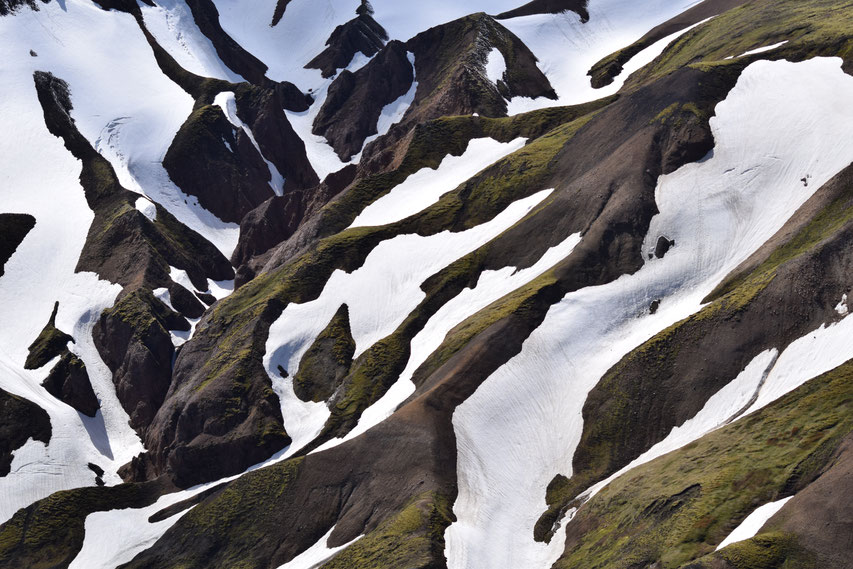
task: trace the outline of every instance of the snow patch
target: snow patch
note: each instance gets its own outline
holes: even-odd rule
[[[442,195],[455,189],[480,171],[499,160],[523,147],[527,139],[520,138],[508,143],[501,143],[489,138],[471,140],[463,154],[459,157],[448,155],[443,158],[436,170],[426,167],[411,175],[402,183],[364,209],[353,222],[350,227],[377,226],[389,224],[403,219],[421,211],[438,201]]]
[[[727,537],[720,544],[716,550],[719,550],[733,543],[746,540],[754,537],[770,518],[778,512],[793,496],[784,499],[766,504],[756,509]]]
[[[357,436],[388,418],[405,400],[415,392],[416,387],[412,380],[414,373],[441,344],[450,330],[487,306],[538,277],[570,254],[581,239],[580,234],[573,234],[557,245],[548,249],[533,266],[519,271],[513,267],[506,267],[500,270],[483,272],[474,288],[466,288],[436,312],[421,331],[412,339],[410,359],[400,377],[381,399],[364,411],[358,425],[342,439],[334,439],[319,447],[316,452],[330,448]]]
[[[328,547],[328,540],[335,529],[335,525],[320,540],[308,549],[287,563],[277,569],[314,569],[333,558],[336,554],[350,546],[360,539],[360,536],[345,544],[337,547]]]
[[[459,495],[453,509],[458,519],[446,532],[449,568],[550,566],[563,550],[565,532],[558,532],[549,546],[532,541],[534,524],[545,508],[545,488],[556,474],[572,475],[572,457],[583,430],[582,409],[587,394],[605,372],[630,351],[665,328],[701,309],[701,300],[738,265],[776,233],[813,192],[853,160],[853,143],[842,134],[853,126],[853,110],[843,103],[853,96],[853,79],[841,72],[839,58],[819,58],[800,63],[760,61],[747,67],[725,101],[718,105],[711,126],[717,147],[706,158],[660,178],[655,196],[660,213],[653,218],[642,251],[650,250],[659,235],[668,234],[680,244],[662,259],[647,260],[642,269],[608,284],[574,291],[550,309],[543,323],[525,342],[521,352],[493,374],[454,412],[453,423],[457,438]],[[782,353],[760,390],[755,406],[761,405],[825,368],[852,358],[853,348],[839,339],[851,334],[846,319],[820,330]],[[803,187],[802,171],[812,173],[815,182]],[[662,300],[655,315],[647,314],[651,301]]]
[[[281,400],[285,428],[293,439],[292,447],[297,450],[315,438],[330,414],[324,403],[302,402],[293,392],[292,375],[296,373],[302,357],[314,340],[329,323],[342,304],[349,306],[351,332],[356,345],[355,358],[377,341],[392,333],[426,296],[420,287],[424,280],[457,259],[478,248],[520,220],[534,207],[549,195],[552,190],[545,190],[513,203],[489,222],[459,233],[444,232],[426,237],[415,234],[397,236],[376,246],[359,269],[350,274],[338,269],[331,275],[319,297],[315,300],[301,304],[290,303],[270,329],[263,363]],[[283,379],[278,366],[287,371],[289,377]]]
[[[499,49],[493,48],[488,54],[485,66],[485,72],[488,80],[495,84],[499,81],[502,81],[507,70],[507,65],[505,60]]]
[[[135,204],[135,208],[148,218],[152,222],[156,221],[156,217],[157,213],[155,204],[149,199],[144,197],[141,197],[136,200]]]
[[[737,57],[742,57],[746,56],[765,52],[773,50],[786,44],[789,40],[787,40],[771,45],[762,47],[745,52]]]
[[[836,313],[843,317],[849,315],[848,298],[846,292],[842,297],[840,302],[835,308]]]

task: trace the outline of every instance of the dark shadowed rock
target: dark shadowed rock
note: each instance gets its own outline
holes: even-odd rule
[[[656,244],[653,254],[654,257],[660,259],[664,257],[671,248],[675,246],[675,241],[668,238],[664,236],[660,236]]]
[[[244,131],[233,127],[218,106],[208,105],[194,111],[177,133],[164,158],[163,164],[170,177],[185,193],[197,197],[200,205],[225,222],[239,222],[245,214],[274,195],[270,185],[270,170]]]
[[[271,23],[272,26],[276,26],[284,15],[287,7],[291,0],[278,0],[273,16]]]
[[[39,4],[34,0],[0,0],[0,17],[13,14],[22,7],[27,7],[33,10],[38,11]],[[50,0],[41,0],[41,3],[45,4],[49,3]]]
[[[53,359],[67,352],[67,344],[74,341],[71,336],[59,330],[55,326],[55,321],[57,312],[60,304],[56,302],[49,320],[34,342],[28,348],[28,356],[25,362],[25,369],[37,369],[43,366]]]
[[[174,350],[169,330],[189,330],[189,324],[179,315],[173,312],[147,290],[139,289],[122,297],[114,307],[103,312],[93,331],[96,346],[105,363],[113,373],[113,381],[119,401],[130,416],[130,425],[143,434],[162,403],[171,383],[171,369]]]
[[[36,404],[25,399],[0,390],[0,477],[6,476],[9,472],[13,458],[13,452],[22,446],[30,439],[42,442],[47,444],[51,437],[51,424],[48,414]]]
[[[9,260],[23,240],[35,225],[36,221],[33,216],[26,214],[14,214],[0,213],[0,277],[3,277],[5,263]]]
[[[42,386],[52,395],[81,413],[90,417],[94,417],[101,406],[92,388],[84,363],[75,355],[67,351],[56,365],[52,368],[47,378],[43,381]]]
[[[232,256],[232,263],[239,267],[248,261],[254,256],[265,252],[292,235],[302,220],[304,213],[304,206],[301,202],[302,194],[297,192],[292,192],[283,196],[276,196],[269,199],[246,215],[241,221],[239,242]]]
[[[582,23],[589,21],[589,14],[587,10],[588,0],[534,0],[520,7],[500,14],[494,17],[498,19],[507,19],[524,16],[539,14],[555,14],[570,11],[577,13],[581,18]]]
[[[383,108],[406,93],[414,80],[412,65],[408,59],[405,45],[396,40],[390,42],[371,62],[354,73],[344,70],[330,86],[327,99],[314,122],[313,132],[326,138],[343,161],[360,151],[365,139],[376,133],[377,122]]]
[[[372,57],[382,48],[388,39],[388,35],[384,28],[372,17],[370,10],[362,10],[358,16],[350,21],[337,27],[326,42],[327,48],[307,64],[306,68],[321,70],[324,78],[329,78],[336,74],[338,69],[343,69],[349,65],[356,53],[360,52],[366,56]]]
[[[205,308],[195,295],[182,286],[176,283],[172,283],[168,288],[170,301],[172,307],[185,317],[194,319],[199,318],[203,315]]]

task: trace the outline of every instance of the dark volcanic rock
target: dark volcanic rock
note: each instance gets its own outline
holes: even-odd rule
[[[272,26],[276,26],[284,15],[287,7],[291,0],[278,0],[273,16],[271,24]]]
[[[14,451],[19,448],[31,438],[47,444],[51,437],[51,423],[48,415],[41,407],[27,400],[0,390],[0,478],[9,473]]]
[[[274,195],[269,183],[271,174],[267,165],[243,130],[234,128],[218,106],[208,105],[194,111],[177,133],[164,158],[163,164],[171,179],[186,193],[197,197],[200,205],[225,222],[239,222],[245,214]]]
[[[372,10],[368,9],[362,11],[356,18],[337,27],[326,42],[327,47],[323,52],[306,64],[305,68],[320,69],[324,78],[329,78],[336,74],[338,69],[343,69],[349,65],[356,53],[360,52],[369,57],[374,56],[384,45],[388,39],[388,35],[384,28],[372,18]]]
[[[55,326],[55,321],[57,312],[60,304],[56,302],[49,320],[37,338],[28,348],[28,356],[25,362],[25,369],[37,369],[43,366],[53,359],[67,352],[67,344],[74,341],[71,336],[59,330]]]
[[[675,241],[671,240],[664,236],[660,236],[657,242],[653,253],[652,253],[654,257],[660,259],[664,257],[671,248],[675,246]]]
[[[67,351],[57,364],[52,369],[42,385],[50,394],[87,416],[94,417],[101,406],[92,388],[84,363],[75,355]]]
[[[354,73],[344,70],[329,88],[328,96],[313,125],[314,134],[324,136],[344,161],[360,151],[365,139],[376,133],[377,122],[383,108],[408,92],[414,80],[414,73],[404,44],[396,40],[390,42],[371,62]]]
[[[187,318],[200,318],[206,309],[195,295],[182,286],[176,283],[172,283],[168,288],[170,302],[173,308]]]
[[[302,220],[304,213],[304,206],[301,202],[301,193],[293,192],[283,196],[274,196],[247,214],[241,221],[239,242],[232,256],[232,263],[238,267],[249,261],[253,256],[263,253],[291,236]]]
[[[324,331],[320,333],[312,345],[305,354],[293,379],[294,393],[304,401],[326,401],[331,397],[349,371],[356,346],[351,334],[348,307],[345,303],[339,309]]]
[[[132,427],[143,433],[162,404],[171,383],[172,360],[175,352],[168,330],[189,330],[189,324],[146,290],[140,289],[125,296],[102,314],[93,331],[93,336],[99,352],[105,363],[113,373],[113,380],[119,400],[130,416],[130,423]]]
[[[9,260],[28,233],[32,230],[35,225],[36,221],[33,216],[26,214],[12,214],[0,213],[0,277],[3,277],[5,263]]]
[[[500,14],[494,17],[498,19],[506,19],[537,14],[554,14],[568,11],[572,11],[578,14],[581,18],[582,23],[589,21],[589,14],[587,10],[588,0],[534,0],[520,7]]]

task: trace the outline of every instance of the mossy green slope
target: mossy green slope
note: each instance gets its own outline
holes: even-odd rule
[[[569,525],[566,552],[554,567],[559,569],[608,567],[613,568],[644,566],[659,563],[662,568],[676,568],[711,552],[755,507],[796,493],[817,478],[843,437],[853,429],[853,363],[849,362],[813,380],[769,406],[678,450],[630,471],[615,480],[581,508]]]
[[[55,327],[55,321],[57,312],[60,304],[56,302],[49,320],[39,335],[28,348],[28,355],[24,367],[29,370],[37,369],[43,366],[53,359],[64,354],[67,350],[67,344],[74,341],[71,336],[63,332]]]

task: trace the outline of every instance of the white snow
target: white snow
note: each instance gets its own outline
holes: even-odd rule
[[[145,197],[141,197],[136,200],[135,205],[136,209],[138,210],[150,220],[152,221],[156,221],[156,208],[155,204]]]
[[[449,155],[443,158],[436,170],[426,167],[411,175],[402,183],[364,209],[356,218],[350,227],[377,226],[393,223],[419,212],[437,202],[442,195],[455,189],[483,169],[523,147],[527,139],[520,138],[508,143],[501,143],[489,138],[472,139],[463,154],[457,157]]]
[[[351,273],[337,270],[332,274],[319,297],[315,300],[301,304],[289,304],[270,329],[265,351],[264,364],[282,404],[282,413],[287,432],[293,439],[292,447],[296,449],[309,442],[318,434],[329,414],[328,408],[322,403],[301,402],[293,392],[292,379],[305,352],[343,304],[349,307],[351,333],[356,345],[355,358],[376,342],[392,333],[426,296],[420,287],[424,280],[455,260],[478,248],[517,222],[553,191],[543,190],[529,197],[516,201],[490,221],[460,233],[445,232],[426,237],[415,234],[397,236],[376,246],[359,269]],[[291,376],[283,380],[278,370],[279,365]]]
[[[593,89],[587,73],[593,65],[605,57],[639,40],[645,33],[696,4],[695,0],[649,0],[642,2],[631,0],[590,0],[588,10],[591,18],[584,24],[580,22],[580,17],[573,13],[533,15],[500,21],[529,47],[539,60],[539,67],[547,75],[560,100],[513,98],[509,104],[509,114],[514,114],[548,106],[576,104],[607,96],[617,92],[629,75],[658,56],[672,40],[688,30],[684,30],[657,42],[635,56],[611,85],[600,89]]]
[[[848,297],[846,293],[843,295],[841,300],[835,308],[836,313],[843,317],[848,315],[849,311],[848,302]]]
[[[507,70],[506,62],[500,50],[496,48],[492,48],[487,57],[485,68],[486,76],[492,83],[497,84],[497,82],[503,80],[505,74]]]
[[[717,548],[719,550],[733,543],[749,539],[755,536],[768,520],[780,510],[793,496],[784,499],[766,504],[753,511]]]
[[[358,537],[351,541],[341,546],[330,548],[327,541],[335,529],[334,525],[318,542],[289,562],[279,567],[278,569],[313,569],[317,568],[334,557],[339,552],[354,544],[361,537]]]
[[[220,92],[214,99],[214,105],[220,107],[228,121],[236,128],[243,130],[260,156],[267,165],[270,173],[270,179],[269,184],[274,193],[279,196],[283,195],[283,189],[285,180],[278,170],[276,166],[265,157],[249,126],[244,123],[238,116],[235,95],[233,92]]]
[[[779,47],[789,42],[786,39],[785,41],[779,42],[775,44],[758,48],[745,52],[737,57],[741,57],[770,51]]]
[[[235,83],[244,82],[244,78],[227,67],[220,59],[211,41],[199,30],[190,10],[184,0],[157,0],[155,7],[141,2],[140,7],[146,27],[156,40],[184,69],[199,76],[215,78]]]
[[[315,452],[330,448],[357,436],[388,418],[415,390],[416,386],[412,381],[413,374],[440,345],[449,331],[469,317],[504,296],[535,279],[570,254],[581,238],[580,234],[573,234],[557,245],[547,250],[533,266],[519,271],[513,267],[506,267],[500,270],[483,272],[474,288],[467,288],[439,309],[412,341],[410,358],[400,377],[381,399],[364,411],[358,425],[342,439],[334,439],[319,447]]]
[[[602,375],[626,353],[670,325],[697,311],[705,297],[729,272],[771,237],[812,193],[853,160],[853,142],[844,142],[843,131],[853,127],[853,111],[843,103],[853,95],[853,79],[840,70],[841,59],[829,58],[798,63],[758,61],[747,68],[726,100],[719,104],[711,124],[717,147],[706,158],[659,179],[656,198],[660,212],[652,221],[643,250],[652,249],[659,235],[666,234],[678,243],[663,259],[647,261],[642,270],[606,285],[576,290],[551,309],[542,325],[530,335],[521,352],[486,380],[470,399],[457,408],[453,420],[457,437],[459,496],[453,510],[459,519],[446,531],[448,563],[451,569],[478,567],[547,567],[562,551],[565,534],[559,531],[549,546],[532,541],[534,523],[545,509],[545,487],[556,474],[572,475],[571,460],[582,431],[582,408],[586,395]],[[809,367],[807,374],[776,373],[776,369],[789,369],[786,356],[793,345],[781,355],[762,388],[756,405],[797,383],[801,374],[812,378],[816,369],[834,362],[797,363],[796,369]],[[824,361],[832,349],[843,362],[853,356],[853,350],[838,341],[849,324],[843,320],[816,333],[811,349],[819,343]],[[808,172],[816,181],[805,188],[799,179]],[[656,315],[648,314],[651,301],[662,300]]]

